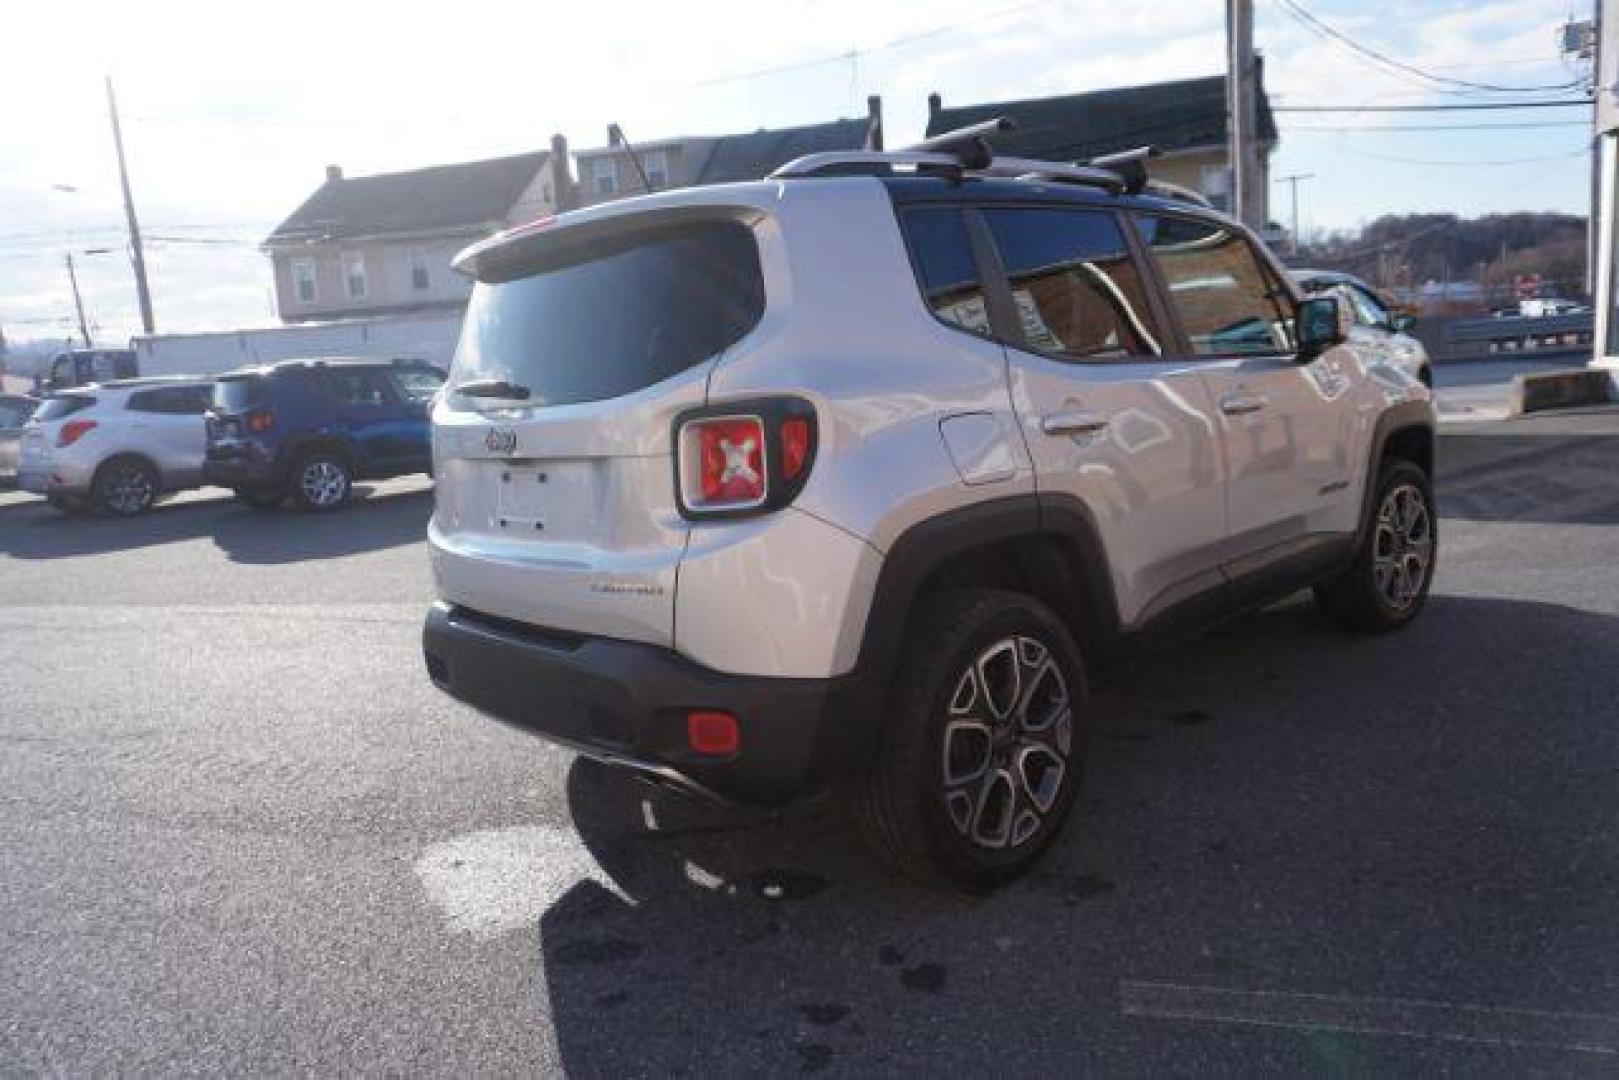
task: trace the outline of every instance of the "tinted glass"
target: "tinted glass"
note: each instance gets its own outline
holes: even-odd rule
[[[138,412],[172,412],[171,393],[168,389],[154,389],[132,393],[126,403],[126,409]]]
[[[945,321],[974,333],[988,336],[990,330],[983,292],[961,211],[952,207],[909,211],[902,220],[926,302],[935,315]]]
[[[1172,305],[1189,338],[1194,355],[1224,355],[1272,354],[1291,351],[1290,306],[1278,302],[1279,293],[1244,237],[1213,222],[1174,217],[1138,216],[1138,228],[1159,262]]]
[[[402,368],[391,370],[390,375],[395,391],[399,398],[405,401],[421,403],[429,401],[442,385],[445,378],[441,372],[430,368]]]
[[[268,401],[268,389],[265,378],[258,376],[221,378],[213,385],[212,400],[213,407],[225,412],[238,412]]]
[[[479,283],[470,302],[452,370],[451,381],[500,380],[528,388],[530,404],[559,404],[612,398],[649,386],[720,353],[751,330],[763,314],[765,291],[753,232],[739,223],[713,223],[620,244],[596,257],[501,283]],[[465,408],[498,401],[457,399]]]
[[[329,369],[322,374],[322,381],[328,398],[336,404],[348,406],[363,405],[383,405],[389,403],[389,395],[381,373],[369,368],[351,369]]]
[[[1159,355],[1161,338],[1146,302],[1145,288],[1116,219],[1108,213],[1054,209],[1004,209],[983,211],[1008,276],[1025,339],[1035,350],[1077,359],[1104,360]]]
[[[1388,329],[1391,325],[1390,315],[1382,303],[1369,293],[1359,288],[1350,286],[1346,291],[1350,294],[1349,298],[1354,307],[1357,321],[1368,326]]]
[[[44,422],[59,420],[90,407],[95,404],[96,399],[87,395],[58,395],[47,398],[34,415],[34,419]]]

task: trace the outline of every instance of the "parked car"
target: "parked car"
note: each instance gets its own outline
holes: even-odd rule
[[[344,505],[356,480],[388,478],[433,470],[427,406],[444,382],[445,372],[423,360],[289,360],[220,375],[207,419],[206,482],[232,488],[240,499],[257,508],[271,508],[290,497],[303,508],[325,512]]]
[[[876,848],[919,877],[976,890],[1026,870],[1058,833],[1080,787],[1091,720],[1087,686],[1141,650],[1311,587],[1328,617],[1363,632],[1404,627],[1422,610],[1436,556],[1431,479],[1436,418],[1426,388],[1378,376],[1355,355],[1349,313],[1337,296],[1304,297],[1255,235],[1234,221],[1110,170],[988,156],[976,134],[936,141],[924,151],[819,153],[782,167],[769,182],[683,189],[562,214],[472,245],[456,261],[476,282],[450,380],[432,410],[438,483],[428,538],[438,598],[424,622],[425,669],[439,688],[495,717],[679,789],[745,802],[778,802],[824,786],[848,786]]]
[[[200,485],[205,435],[203,415],[211,399],[211,381],[194,377],[168,377],[114,381],[48,395],[25,426],[20,449],[18,480],[21,488],[42,494],[58,509],[70,512],[89,510],[124,516],[143,513],[160,495]]]
[[[1316,295],[1328,293],[1341,297],[1353,315],[1352,341],[1371,358],[1386,361],[1400,368],[1427,387],[1433,387],[1431,363],[1424,344],[1408,332],[1417,324],[1414,316],[1394,312],[1376,290],[1358,277],[1334,271],[1299,269],[1292,274],[1307,294]]]
[[[62,352],[53,358],[45,384],[47,390],[63,390],[91,384],[133,379],[140,374],[135,352],[131,349],[80,349]]]
[[[40,403],[38,399],[27,395],[0,394],[0,485],[10,486],[16,483],[20,442],[24,424]]]

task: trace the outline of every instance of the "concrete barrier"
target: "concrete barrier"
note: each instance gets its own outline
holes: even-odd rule
[[[1509,415],[1521,415],[1553,409],[1605,404],[1615,401],[1613,373],[1604,369],[1580,368],[1561,371],[1519,374],[1514,378],[1510,394]]]

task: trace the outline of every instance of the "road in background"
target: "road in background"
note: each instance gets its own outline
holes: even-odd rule
[[[331,517],[259,512],[204,494],[133,521],[70,520],[22,498],[0,508],[0,800],[0,1060],[17,1072],[736,1074],[791,1071],[951,1073],[1607,1073],[1619,1058],[1619,723],[1619,420],[1604,415],[1459,426],[1442,439],[1442,556],[1431,608],[1408,633],[1370,640],[1339,636],[1294,601],[1155,659],[1099,693],[1090,784],[1071,826],[1033,876],[978,902],[920,892],[868,858],[834,801],[773,815],[721,813],[671,799],[471,713],[431,689],[420,667],[418,626],[432,590],[421,537],[432,497],[420,484],[398,483]]]

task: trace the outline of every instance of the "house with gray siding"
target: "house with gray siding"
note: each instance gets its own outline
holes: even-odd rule
[[[502,229],[557,211],[569,203],[572,182],[566,142],[558,135],[549,150],[387,174],[347,177],[338,166],[328,166],[325,181],[264,241],[263,249],[272,259],[278,312],[285,323],[410,313],[460,312],[470,295],[470,282],[452,269],[451,260],[459,250]]]

